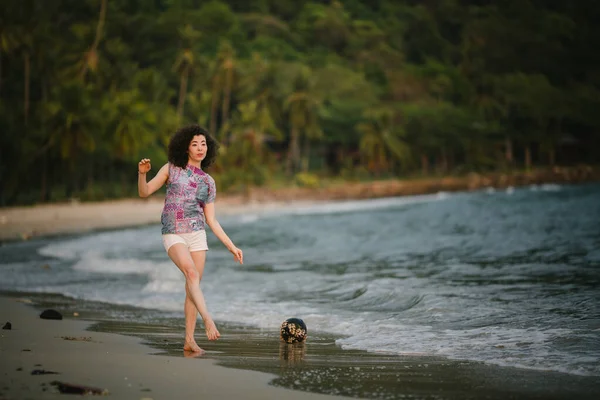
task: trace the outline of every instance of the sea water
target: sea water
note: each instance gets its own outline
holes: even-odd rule
[[[341,348],[400,355],[429,355],[512,367],[563,372],[580,375],[600,376],[600,184],[570,186],[546,185],[504,189],[490,189],[468,193],[451,193],[295,206],[219,218],[226,232],[244,252],[244,265],[235,264],[232,256],[209,231],[209,250],[202,286],[210,311],[217,322],[227,322],[274,330],[288,317],[301,317],[311,330],[335,334]],[[0,290],[60,294],[77,299],[103,302],[108,310],[112,304],[147,308],[144,319],[167,315],[182,316],[184,277],[163,252],[159,225],[8,244],[0,247]]]

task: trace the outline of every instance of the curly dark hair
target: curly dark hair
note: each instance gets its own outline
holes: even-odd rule
[[[173,164],[181,168],[186,168],[188,161],[188,148],[194,136],[198,135],[202,135],[206,138],[207,146],[207,153],[201,164],[202,169],[207,168],[214,163],[218,151],[219,145],[217,141],[211,136],[206,129],[196,124],[186,126],[182,127],[175,132],[171,138],[168,147],[168,161]]]

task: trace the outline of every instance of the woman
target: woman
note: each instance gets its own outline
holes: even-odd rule
[[[163,243],[169,257],[185,276],[185,286],[186,294],[184,307],[185,319],[185,337],[184,350],[194,352],[203,352],[194,339],[197,314],[199,312],[203,320],[208,340],[218,340],[220,334],[206,307],[204,297],[199,285],[204,269],[207,247],[205,224],[208,224],[212,231],[233,255],[236,261],[243,265],[243,252],[237,248],[226,234],[216,219],[214,202],[216,193],[215,183],[212,177],[202,170],[213,164],[219,146],[205,129],[197,125],[191,125],[179,129],[172,137],[168,146],[168,161],[148,183],[145,176],[151,169],[150,159],[141,159],[138,168],[138,190],[140,197],[146,198],[167,183],[167,192],[161,218]]]

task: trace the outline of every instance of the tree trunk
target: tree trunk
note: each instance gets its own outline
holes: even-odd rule
[[[48,150],[44,149],[42,155],[42,170],[40,188],[40,194],[39,201],[43,203],[49,200],[48,189],[48,160],[47,151]],[[42,83],[42,106],[47,102],[47,84],[45,78]],[[46,122],[43,116],[41,122],[43,136],[47,136]]]
[[[47,155],[45,152],[42,157],[41,170],[40,194],[39,200],[42,204],[48,200],[47,195],[47,169],[48,171],[47,164]]]
[[[187,87],[189,75],[189,65],[186,65],[181,77],[180,84],[178,104],[177,109],[177,113],[180,123],[182,120],[184,108],[185,100],[187,92]]]
[[[309,170],[310,154],[310,143],[309,139],[305,137],[304,142],[304,146],[302,158],[302,171],[304,172],[308,172]]]
[[[448,169],[448,158],[447,153],[445,148],[442,148],[441,152],[441,156],[440,167],[442,173],[447,173]]]
[[[511,137],[507,136],[505,138],[505,159],[508,164],[511,165],[513,164],[513,149]]]
[[[291,175],[296,172],[296,170],[298,163],[298,130],[296,127],[292,127],[291,131],[289,148],[288,148],[287,171],[288,175]]]
[[[87,157],[89,161],[88,163],[87,174],[87,184],[88,200],[96,200],[92,197],[94,196],[93,192],[94,180],[94,158],[92,154]]]
[[[233,68],[232,64],[230,60],[226,61],[224,97],[222,107],[222,125],[225,127],[228,121],[228,117],[230,106],[231,95],[233,83]],[[229,142],[229,135],[225,133],[223,138],[226,142]]]
[[[421,163],[422,173],[423,175],[427,175],[428,174],[428,170],[429,162],[427,155],[423,154],[421,156]]]
[[[213,78],[212,93],[211,106],[211,110],[210,127],[209,129],[211,136],[216,137],[217,116],[219,96],[219,82],[220,80],[217,74]]]
[[[97,53],[97,48],[99,44],[102,37],[103,27],[105,22],[107,7],[107,0],[102,0],[98,23],[97,25],[95,37],[94,41],[86,54],[86,58],[93,54]],[[87,71],[89,65],[88,60],[84,60],[81,72],[79,78],[82,79],[84,78]]]
[[[27,50],[24,54],[24,73],[25,77],[24,82],[24,112],[25,126],[27,126],[28,120],[28,116],[30,103],[29,99],[30,83],[30,56]]]
[[[530,170],[532,162],[531,161],[531,150],[529,145],[528,144],[525,148],[525,166],[526,170]]]

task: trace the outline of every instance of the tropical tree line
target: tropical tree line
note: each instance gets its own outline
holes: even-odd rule
[[[306,176],[341,176],[348,179],[456,173],[596,162],[600,155],[600,28],[600,6],[594,1],[523,0],[491,1],[442,0],[436,1],[360,0],[307,1],[285,0],[50,0],[4,0],[0,13],[0,205],[55,201],[72,198],[99,199],[135,194],[136,161],[143,157],[152,158],[155,172],[165,161],[168,138],[180,126],[190,123],[204,124],[222,145],[219,160],[211,171],[221,190],[237,190],[278,181],[306,182]]]

